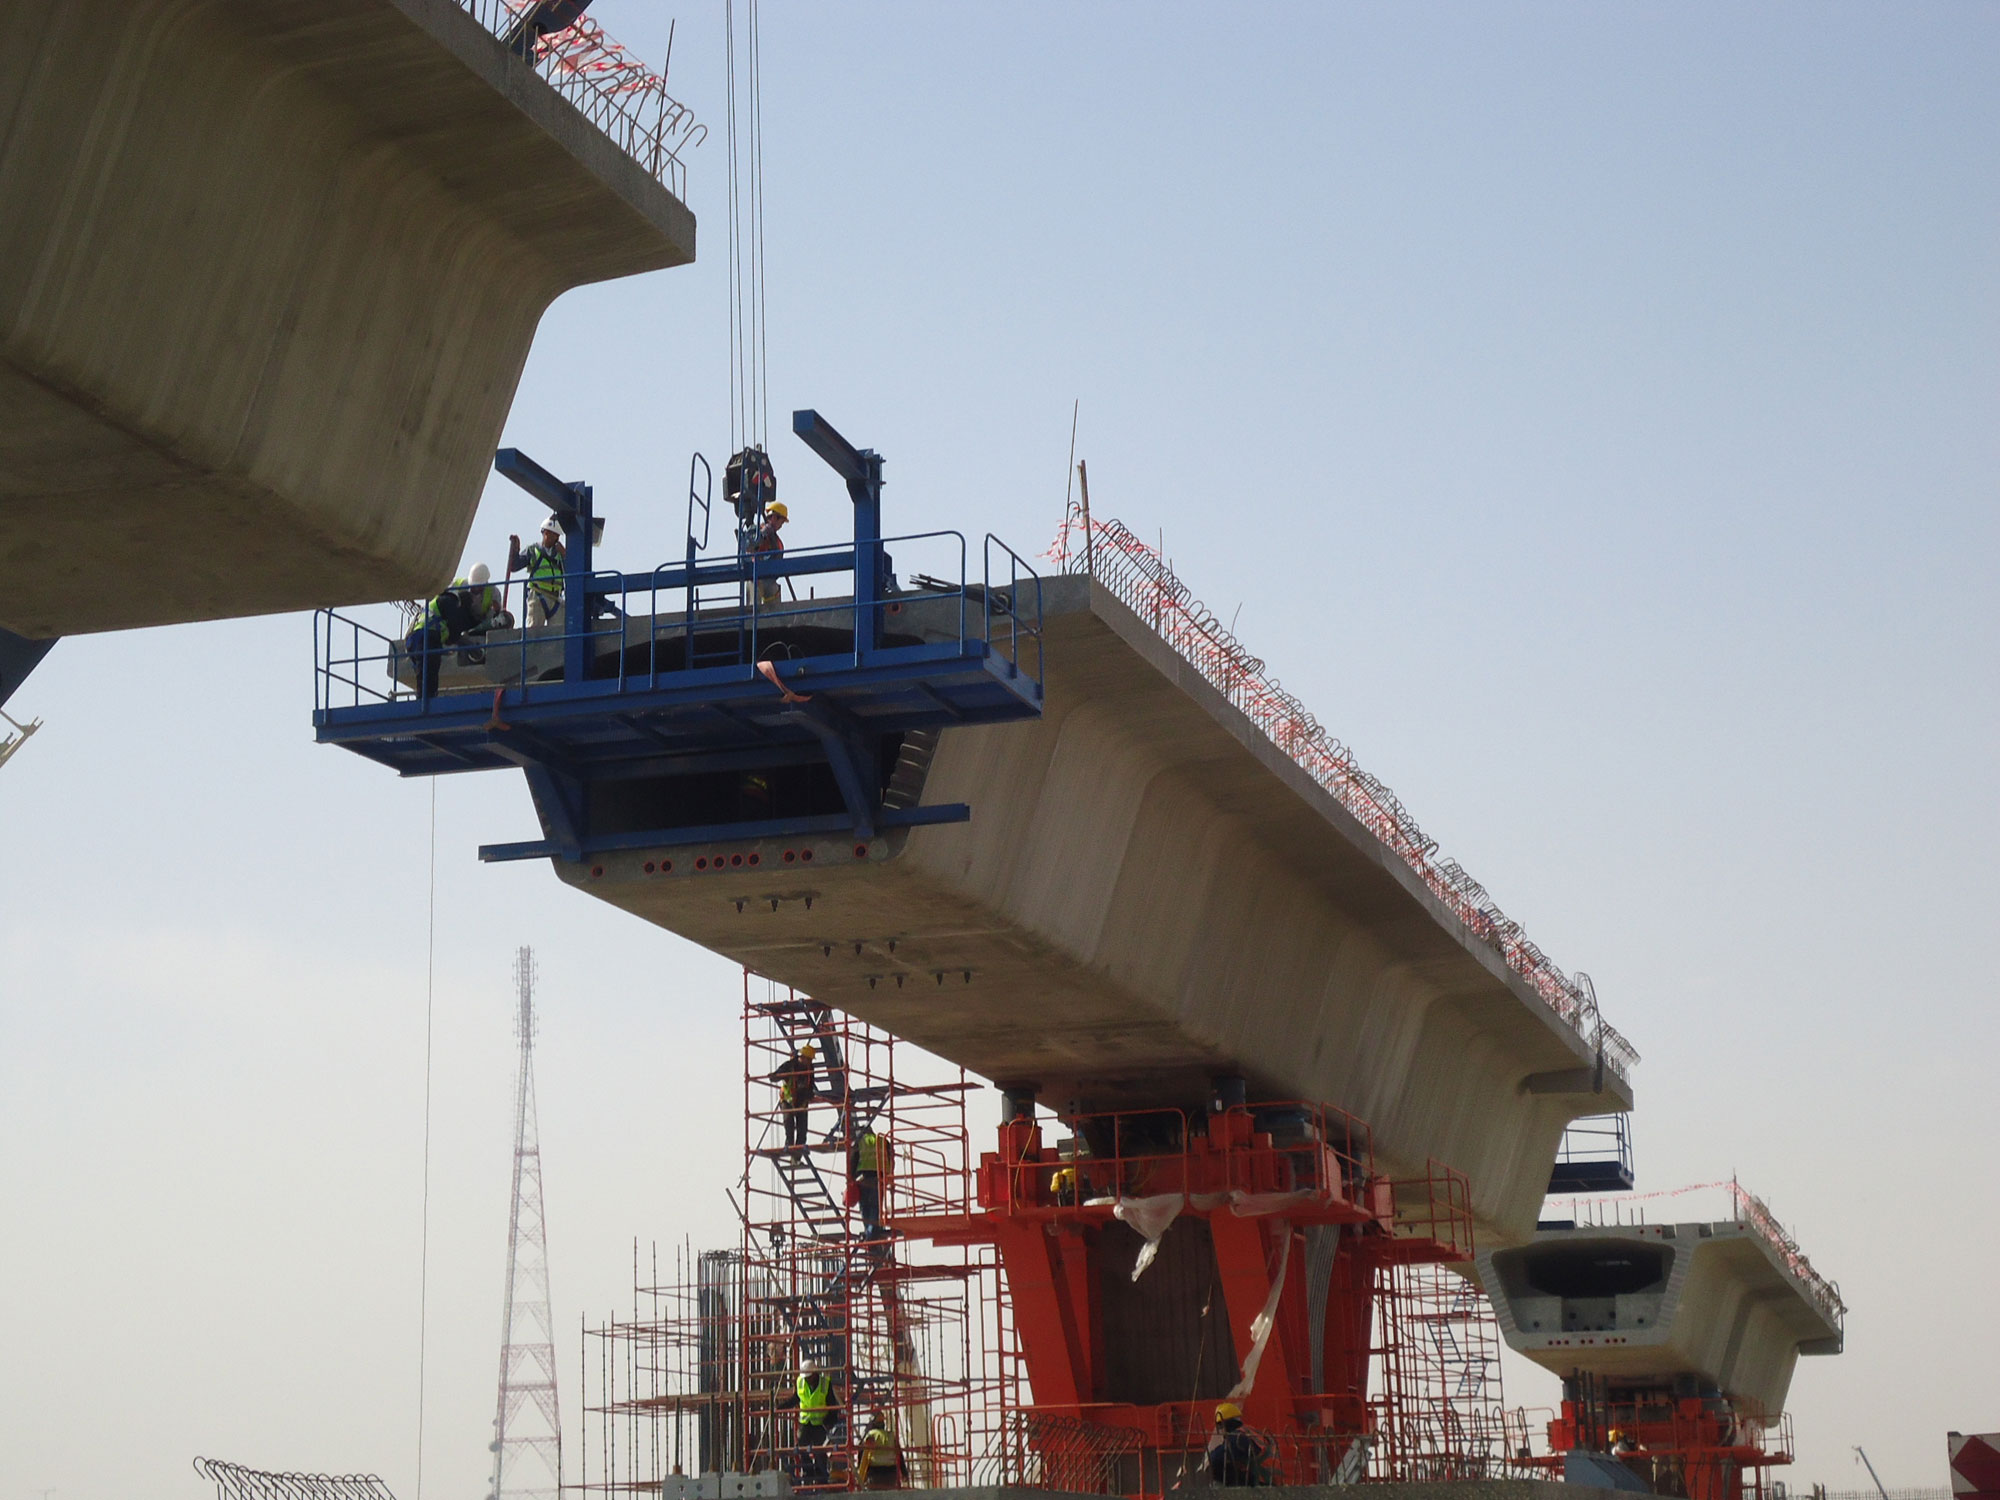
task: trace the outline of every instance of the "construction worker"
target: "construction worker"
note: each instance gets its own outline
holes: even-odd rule
[[[567,555],[558,518],[552,515],[542,525],[539,542],[522,550],[518,536],[510,536],[508,575],[526,569],[528,597],[525,610],[527,622],[531,627],[548,624],[561,606]]]
[[[809,1104],[816,1092],[816,1046],[807,1043],[792,1053],[769,1078],[780,1086],[780,1105],[784,1118],[786,1149],[802,1148],[807,1144]]]
[[[881,1178],[887,1167],[887,1141],[869,1125],[864,1127],[854,1146],[851,1167],[852,1179],[856,1186],[858,1204],[867,1234],[872,1237],[881,1234],[880,1201]]]
[[[482,562],[473,568],[469,579],[462,577],[422,607],[414,624],[403,640],[404,653],[418,666],[419,696],[426,699],[437,694],[443,650],[473,635],[482,634],[502,617],[500,591],[490,585],[490,570]]]
[[[1052,1174],[1050,1185],[1054,1202],[1059,1206],[1074,1206],[1077,1201],[1077,1184],[1076,1171],[1073,1163],[1067,1162]]]
[[[881,1414],[872,1415],[862,1441],[860,1455],[860,1468],[863,1487],[872,1490],[898,1489],[902,1486],[904,1475],[900,1445]]]
[[[1614,1428],[1609,1434],[1610,1446],[1609,1452],[1614,1456],[1622,1457],[1636,1454],[1640,1451],[1637,1441],[1629,1434]]]
[[[752,555],[769,554],[775,558],[782,556],[784,545],[779,533],[790,517],[788,509],[784,503],[773,501],[766,507],[763,520],[748,550]],[[782,598],[780,580],[776,578],[760,578],[757,583],[757,597],[760,607],[769,607],[778,604]]]
[[[794,1395],[780,1404],[797,1407],[799,1428],[799,1455],[802,1483],[824,1485],[831,1481],[827,1450],[829,1436],[838,1419],[839,1406],[834,1394],[832,1376],[819,1360],[808,1363],[797,1378]]]
[[[1079,1201],[1079,1182],[1077,1168],[1078,1146],[1076,1140],[1061,1142],[1058,1148],[1061,1164],[1052,1174],[1050,1180],[1050,1191],[1054,1202],[1059,1206],[1075,1206]]]
[[[1266,1486],[1272,1483],[1269,1466],[1271,1454],[1268,1440],[1245,1426],[1241,1408],[1233,1402],[1225,1401],[1217,1406],[1215,1428],[1207,1446],[1207,1461],[1210,1478],[1215,1484],[1232,1487]]]

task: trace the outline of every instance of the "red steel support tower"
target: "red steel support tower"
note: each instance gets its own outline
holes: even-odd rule
[[[1026,1448],[1049,1450],[1093,1442],[1112,1455],[1113,1487],[1127,1494],[1160,1494],[1203,1457],[1219,1401],[1235,1399],[1249,1425],[1272,1438],[1274,1477],[1290,1483],[1345,1478],[1491,1475],[1504,1460],[1496,1391],[1457,1418],[1424,1405],[1420,1341],[1438,1330],[1398,1314],[1406,1269],[1470,1261],[1474,1248],[1464,1177],[1434,1164],[1424,1177],[1392,1181],[1376,1175],[1365,1127],[1343,1111],[1313,1102],[1250,1102],[1225,1092],[1205,1114],[1166,1108],[1080,1115],[1059,1122],[1064,1138],[1052,1141],[1028,1096],[1011,1097],[995,1150],[980,1157],[975,1200],[961,1216],[906,1212],[891,1194],[890,1221],[898,1233],[943,1244],[993,1244],[998,1250],[1032,1399],[1015,1430]]]

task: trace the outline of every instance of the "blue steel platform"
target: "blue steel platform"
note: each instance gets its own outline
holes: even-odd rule
[[[444,647],[435,692],[427,696],[407,639],[330,610],[317,615],[315,735],[411,777],[519,767],[526,772],[547,837],[481,849],[483,859],[582,858],[619,849],[849,831],[865,842],[882,830],[969,818],[969,808],[885,806],[884,796],[905,738],[946,727],[1038,717],[1043,707],[1040,579],[1010,548],[987,536],[980,583],[967,582],[964,537],[950,531],[884,541],[879,530],[880,457],[851,449],[812,413],[797,413],[794,427],[848,479],[857,523],[853,545],[701,561],[693,528],[708,499],[692,492],[687,560],[639,574],[591,572],[590,554],[599,530],[588,485],[565,484],[508,449],[495,466],[556,510],[569,540],[564,609],[546,626],[492,632]],[[890,544],[957,554],[957,578],[926,577],[915,591],[896,586]],[[773,580],[851,579],[850,596],[771,601]],[[511,583],[505,602],[525,605],[525,583]]]

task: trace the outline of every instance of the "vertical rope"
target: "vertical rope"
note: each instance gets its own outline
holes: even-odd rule
[[[432,1025],[434,981],[437,820],[437,779],[430,780],[430,801],[424,1075],[424,1132],[422,1182],[422,1223],[420,1246],[419,1396],[418,1405],[416,1500],[422,1500],[427,1343],[428,1201],[431,1152],[432,1054]]]
[[[730,301],[729,362],[731,441],[732,454],[739,448],[739,434],[745,431],[743,358],[742,287],[737,86],[734,0],[725,4],[725,38],[727,125],[727,149]]]
[[[754,244],[752,298],[756,332],[755,357],[756,442],[761,446],[768,446],[768,327],[765,309],[765,228],[761,106],[761,32],[758,0],[748,0],[751,132],[751,185]]]

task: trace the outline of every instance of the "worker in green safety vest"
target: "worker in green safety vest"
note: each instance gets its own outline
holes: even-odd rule
[[[546,625],[561,607],[566,569],[566,554],[558,518],[551,515],[542,526],[540,543],[522,549],[517,536],[511,536],[507,574],[525,570],[528,575],[527,623],[531,626]]]
[[[867,1235],[872,1238],[881,1234],[880,1199],[881,1179],[887,1168],[887,1141],[871,1126],[866,1126],[855,1141],[851,1161],[851,1174],[856,1190],[855,1200],[860,1210]]]
[[[490,585],[490,572],[483,562],[473,568],[469,579],[462,577],[422,606],[403,643],[406,656],[417,665],[420,697],[428,698],[437,694],[443,650],[473,635],[481,634],[503,617],[501,591]]]
[[[879,1412],[870,1421],[861,1443],[860,1468],[863,1487],[872,1490],[896,1489],[901,1487],[904,1474],[902,1455],[896,1436]]]
[[[801,1483],[825,1485],[831,1480],[827,1448],[831,1432],[838,1422],[839,1404],[834,1394],[833,1377],[818,1360],[810,1361],[797,1378],[795,1395],[790,1403],[798,1409]]]

